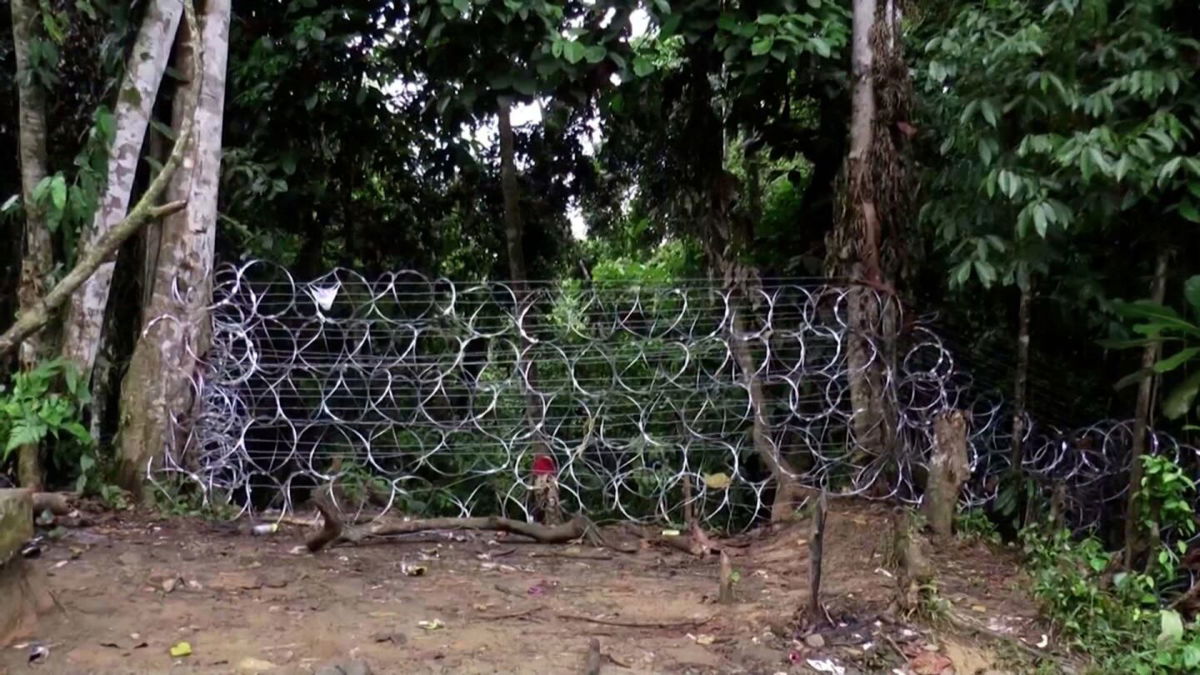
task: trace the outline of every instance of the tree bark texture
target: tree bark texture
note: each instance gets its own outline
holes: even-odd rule
[[[187,414],[195,402],[190,385],[201,355],[206,351],[210,337],[207,308],[211,301],[211,278],[215,232],[230,13],[229,0],[207,0],[198,28],[190,23],[181,34],[192,49],[180,55],[196,75],[182,85],[182,100],[196,100],[195,106],[178,105],[174,112],[178,125],[194,125],[197,133],[186,147],[183,168],[173,176],[168,191],[168,198],[187,201],[187,208],[162,222],[159,239],[158,262],[142,331],[122,385],[119,483],[139,495],[149,462],[159,456],[168,442],[174,418]]]
[[[907,74],[894,67],[900,51],[891,16],[880,20],[877,0],[853,0],[851,68],[851,114],[848,152],[839,181],[839,204],[834,227],[827,240],[827,276],[855,283],[864,281],[867,286],[851,285],[846,296],[847,345],[846,354],[852,414],[849,427],[855,447],[873,457],[888,458],[896,441],[896,419],[886,391],[888,350],[883,344],[895,339],[897,319],[893,299],[879,295],[891,288],[884,264],[884,220],[894,235],[904,223],[908,202],[907,169],[901,156],[902,147],[890,131],[895,119],[907,116]],[[885,92],[884,120],[878,105],[877,87]]]
[[[1018,313],[1017,356],[1016,370],[1014,376],[1013,416],[1011,430],[1012,438],[1010,469],[1019,476],[1023,471],[1025,424],[1030,338],[1030,316],[1033,294],[1032,281],[1027,274],[1020,274],[1018,281],[1020,296]]]
[[[967,446],[967,422],[963,412],[949,409],[934,420],[934,442],[922,504],[922,508],[928,524],[935,534],[948,537],[953,534],[953,527],[961,487],[969,477]]]
[[[1153,389],[1156,377],[1148,373],[1139,384],[1130,457],[1129,495],[1126,512],[1124,561],[1126,569],[1133,569],[1135,558],[1146,549],[1145,535],[1140,525],[1142,515],[1137,507],[1137,498],[1140,491],[1143,474],[1141,459],[1145,452],[1146,435],[1149,427]],[[1158,253],[1151,292],[1151,300],[1159,305],[1164,301],[1169,252],[1164,248]],[[1158,342],[1151,342],[1144,347],[1141,362],[1141,371],[1150,373],[1158,358],[1159,346]]]
[[[732,319],[733,334],[730,338],[730,344],[747,390],[753,415],[751,434],[755,453],[770,470],[776,482],[776,491],[771,511],[771,522],[776,523],[792,520],[796,503],[801,492],[798,482],[798,474],[779,448],[772,442],[768,409],[768,397],[758,372],[759,366],[748,341],[746,321],[735,307]]]
[[[115,135],[108,155],[106,187],[86,240],[86,247],[94,247],[100,238],[123,220],[127,212],[148,125],[182,13],[180,0],[155,0],[148,8],[128,60],[115,108]],[[86,376],[90,374],[97,354],[115,263],[115,257],[103,262],[72,296],[65,323],[62,355]]]
[[[183,151],[192,135],[192,119],[190,115],[178,129],[176,145],[162,170],[123,221],[98,239],[94,246],[84,253],[69,272],[27,312],[23,313],[0,337],[0,356],[7,354],[36,334],[50,322],[56,312],[102,263],[109,259],[122,244],[151,220],[169,215],[182,209],[185,202],[177,201],[157,206],[153,205],[163,193],[170,178],[183,159]],[[192,0],[183,0],[188,24],[194,26],[195,20]],[[195,107],[195,96],[185,96],[186,106]]]
[[[511,101],[502,97],[498,103],[498,122],[501,168],[501,184],[504,208],[505,239],[511,282],[515,298],[515,315],[520,325],[531,308],[527,306],[530,295],[527,266],[524,251],[524,224],[520,208],[520,193],[515,162],[515,140],[511,122]],[[541,404],[533,390],[536,386],[538,375],[537,365],[529,349],[531,342],[522,336],[523,357],[516,366],[524,371],[529,389],[526,395],[526,419],[530,427],[532,452],[535,458],[541,455],[548,455],[549,451],[541,432]],[[561,522],[561,513],[552,512],[543,514],[547,522]]]
[[[37,2],[33,0],[13,0],[11,7],[18,93],[19,148],[22,188],[22,202],[25,213],[22,259],[18,292],[19,313],[22,317],[35,312],[49,273],[53,266],[51,242],[42,208],[34,202],[33,195],[35,189],[47,175],[45,96],[40,84],[35,80],[29,58],[32,42],[39,37],[40,16]],[[40,491],[42,478],[37,443],[20,447],[18,451],[18,479],[21,485]],[[32,339],[21,346],[19,361],[22,369],[33,369],[48,351],[40,340]]]

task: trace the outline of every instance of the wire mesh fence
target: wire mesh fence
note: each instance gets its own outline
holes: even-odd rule
[[[257,261],[220,267],[215,280],[211,347],[193,383],[198,403],[192,416],[174,419],[178,433],[152,473],[156,480],[182,476],[197,483],[210,498],[231,500],[247,510],[274,504],[286,510],[308,490],[334,482],[344,509],[373,499],[384,509],[525,517],[535,455],[549,458],[564,509],[602,518],[680,521],[686,508],[717,529],[742,529],[770,511],[775,484],[771,468],[778,465],[798,483],[835,494],[919,501],[935,417],[952,408],[969,412],[971,481],[964,499],[978,505],[993,499],[1012,452],[1011,415],[1001,400],[975,395],[972,379],[931,326],[902,318],[889,297],[863,287],[836,285],[818,279],[762,280],[738,290],[700,279],[667,285],[570,281],[536,283],[458,282],[402,271],[370,280],[342,268],[313,281],[297,281],[284,268]],[[1029,416],[1024,427],[1025,469],[1046,485],[1067,484],[1068,514],[1076,526],[1094,525],[1124,492],[1132,424],[1114,420],[1071,431],[1041,427]],[[1195,452],[1163,434],[1151,434],[1150,449],[1179,456]],[[872,442],[886,425],[885,447]]]

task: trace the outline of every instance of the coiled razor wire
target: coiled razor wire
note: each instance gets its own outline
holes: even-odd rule
[[[198,401],[192,414],[174,419],[177,429],[154,478],[181,474],[200,485],[207,496],[233,500],[247,510],[273,503],[286,512],[304,491],[330,483],[347,486],[341,496],[370,494],[386,509],[525,517],[534,454],[553,456],[563,510],[637,521],[664,519],[678,523],[687,507],[710,528],[739,529],[768,514],[775,489],[767,459],[783,458],[797,483],[839,495],[919,501],[935,418],[953,408],[968,413],[971,477],[964,501],[977,506],[993,500],[1011,459],[1011,414],[1003,401],[973,394],[973,383],[932,329],[921,322],[884,332],[890,299],[869,289],[814,280],[765,280],[742,292],[699,280],[668,285],[566,281],[548,283],[458,282],[401,271],[370,280],[344,268],[304,283],[270,262],[220,266],[215,276],[211,347],[192,384]],[[1066,515],[1075,527],[1095,526],[1126,492],[1132,422],[1108,421],[1072,431],[1041,427],[1029,416],[1024,424],[1024,469],[1044,486],[1066,485]],[[1149,433],[1147,450],[1181,459],[1196,452],[1162,433]],[[869,376],[875,395],[855,409],[852,383]],[[867,440],[883,423],[891,430],[887,453]]]

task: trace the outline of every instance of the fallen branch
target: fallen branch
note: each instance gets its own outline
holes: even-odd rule
[[[500,614],[492,615],[480,615],[476,618],[486,621],[492,621],[525,617],[543,609],[542,605],[530,608],[527,608],[523,610]]]
[[[661,629],[694,628],[704,625],[712,621],[712,617],[707,618],[675,622],[640,622],[605,619],[563,613],[555,614],[559,619],[579,621],[608,626],[631,628],[650,628]]]
[[[532,558],[558,558],[578,560],[586,560],[609,561],[614,559],[611,555],[601,554],[594,554],[572,553],[553,551],[535,551],[528,556]]]
[[[36,492],[32,494],[33,511],[36,515],[48,510],[54,515],[59,516],[69,515],[74,510],[70,502],[78,497],[74,493],[64,492]]]
[[[366,538],[438,530],[478,530],[499,531],[526,536],[540,543],[567,543],[581,538],[588,534],[592,524],[585,517],[578,516],[564,524],[549,526],[510,519],[496,516],[467,518],[437,518],[410,520],[386,519],[361,526],[347,527],[330,506],[318,498],[314,502],[324,520],[322,530],[308,540],[307,548],[314,553],[332,544],[344,542],[356,543]]]

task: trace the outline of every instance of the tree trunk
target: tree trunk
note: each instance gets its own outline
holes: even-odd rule
[[[156,0],[149,7],[129,57],[114,112],[116,129],[108,158],[106,187],[87,237],[87,246],[92,248],[101,237],[124,219],[127,211],[147,128],[183,9],[177,0]],[[111,259],[104,261],[73,295],[67,313],[62,354],[85,378],[90,376],[99,344],[115,261]]]
[[[1018,284],[1020,291],[1018,314],[1018,328],[1016,370],[1014,376],[1013,418],[1011,428],[1012,437],[1010,469],[1019,478],[1023,473],[1024,424],[1025,420],[1030,338],[1030,315],[1033,292],[1033,283],[1027,272],[1019,272],[1018,277]]]
[[[107,260],[112,257],[122,244],[151,220],[166,216],[183,208],[184,202],[178,201],[158,206],[153,205],[162,194],[168,181],[183,159],[183,151],[192,135],[192,119],[189,115],[178,131],[176,145],[163,169],[150,185],[126,218],[104,235],[78,259],[75,265],[52,289],[39,299],[12,324],[0,337],[0,357],[4,356],[34,336],[50,322],[59,308],[68,301],[73,293]],[[182,0],[189,25],[195,25],[193,0]],[[195,105],[196,96],[187,96],[186,100],[189,107]]]
[[[501,185],[503,198],[506,247],[509,265],[510,278],[516,302],[515,313],[519,326],[525,327],[521,317],[529,309],[525,306],[529,299],[528,274],[524,252],[524,227],[519,204],[520,195],[515,164],[515,141],[511,123],[511,101],[502,97],[498,103],[498,120],[501,168]],[[534,390],[538,379],[536,361],[530,358],[527,363],[517,363],[518,368],[524,370],[528,386],[526,394],[526,417],[532,433],[532,453],[535,458],[550,453],[542,436],[541,425],[541,405]],[[561,512],[549,512],[544,514],[547,523],[561,522]],[[523,353],[527,355],[530,341],[522,337]],[[549,503],[559,504],[558,498],[550,498]],[[557,492],[557,480],[552,487]]]
[[[735,306],[732,317],[732,334],[730,338],[730,346],[746,384],[753,416],[751,433],[755,453],[768,468],[776,482],[776,491],[771,511],[771,523],[787,522],[793,518],[795,506],[802,492],[797,481],[798,475],[780,449],[771,440],[768,412],[768,398],[760,378],[757,374],[758,366],[750,347],[745,338],[747,326],[741,313]]]
[[[953,534],[953,526],[961,487],[969,477],[967,446],[967,425],[965,416],[959,410],[949,410],[934,419],[934,445],[930,463],[925,492],[922,503],[922,509],[929,525],[935,534],[948,537]]]
[[[207,0],[198,32],[190,23],[180,35],[193,49],[180,55],[198,74],[182,85],[182,99],[196,99],[194,110],[185,104],[175,107],[178,124],[193,124],[198,131],[187,149],[186,169],[173,176],[168,193],[171,199],[187,199],[187,209],[162,222],[158,260],[143,329],[122,385],[119,480],[123,487],[140,495],[146,468],[168,443],[173,417],[186,414],[195,402],[190,385],[200,356],[206,352],[211,333],[206,311],[211,299],[212,273],[230,15],[230,0]]]
[[[1145,443],[1151,411],[1151,400],[1156,377],[1148,373],[1140,382],[1136,406],[1130,460],[1129,496],[1126,510],[1124,563],[1126,569],[1132,570],[1137,557],[1146,550],[1145,534],[1140,526],[1141,513],[1137,506],[1137,498],[1140,491],[1143,473],[1141,458],[1145,452]],[[1158,253],[1150,297],[1154,303],[1161,304],[1165,297],[1166,277],[1169,253],[1165,248]],[[1151,371],[1158,358],[1159,344],[1151,341],[1143,350],[1141,366],[1143,372]]]
[[[882,458],[890,455],[895,439],[895,419],[887,404],[885,388],[886,378],[883,350],[876,340],[888,340],[894,337],[887,328],[894,323],[890,298],[880,298],[875,289],[888,288],[881,260],[881,224],[876,202],[882,188],[877,181],[870,162],[875,153],[877,122],[877,105],[875,93],[875,55],[871,38],[876,25],[878,8],[875,0],[854,0],[852,21],[851,110],[848,153],[841,178],[840,210],[827,244],[827,276],[854,282],[865,281],[868,287],[853,285],[847,290],[847,374],[852,409],[851,428],[854,446],[871,457]],[[895,196],[883,195],[885,204],[895,201]]]
[[[43,210],[33,199],[34,190],[47,175],[45,96],[30,67],[29,56],[33,42],[40,38],[40,15],[35,0],[12,0],[12,17],[18,97],[19,151],[22,185],[22,202],[26,216],[18,298],[20,315],[24,316],[34,312],[44,291],[44,284],[53,265],[51,242]],[[18,478],[22,486],[40,491],[42,479],[38,444],[22,445],[18,451]],[[47,350],[39,339],[29,339],[21,347],[19,358],[22,369],[33,369],[46,354]]]

